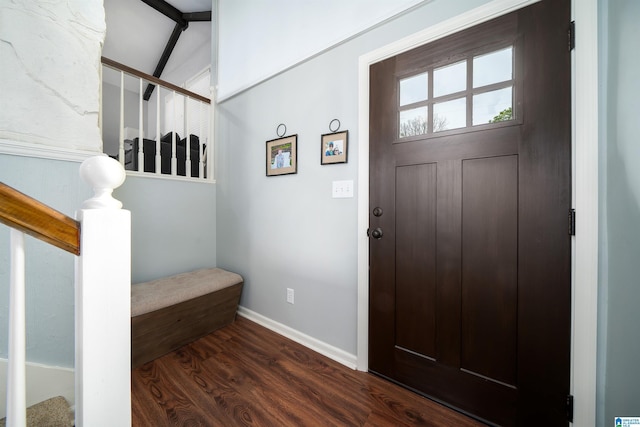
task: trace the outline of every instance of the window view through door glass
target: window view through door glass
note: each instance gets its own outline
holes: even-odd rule
[[[427,100],[428,96],[428,73],[424,73],[408,78],[400,80],[400,105],[403,106]]]
[[[474,57],[473,62],[473,87],[479,87],[512,79],[513,71],[512,46],[508,48],[482,55]]]
[[[473,125],[499,122],[513,119],[512,103],[513,97],[513,48],[510,47],[474,57],[473,62],[473,83],[474,89],[485,87],[489,90],[480,94],[475,94],[473,98]]]
[[[399,126],[400,138],[425,134],[428,132],[427,120],[428,118],[428,108],[424,106],[416,108],[416,104],[420,104],[428,101],[428,77],[429,73],[422,73],[415,76],[400,80],[400,95],[399,100],[400,106],[410,106],[400,111],[399,118]]]
[[[433,109],[433,132],[437,132],[466,127],[466,98],[459,98],[453,100],[434,104]]]
[[[399,79],[399,137],[403,138],[452,130],[481,125],[493,124],[513,119],[514,78],[513,53],[513,45],[490,52],[477,55],[470,54],[466,59],[423,71],[419,74]]]
[[[467,72],[467,65],[465,60],[457,63],[438,68],[434,70],[434,97],[437,97],[463,91],[466,89],[467,84],[466,80]]]
[[[479,94],[473,96],[473,125],[477,125],[504,121],[512,119],[512,87],[509,87]]]
[[[401,111],[400,114],[400,137],[406,137],[427,134],[428,112],[427,106]]]

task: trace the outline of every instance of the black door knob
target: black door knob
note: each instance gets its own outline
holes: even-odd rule
[[[371,237],[375,238],[376,239],[381,239],[383,235],[383,232],[381,228],[376,228],[371,231]]]

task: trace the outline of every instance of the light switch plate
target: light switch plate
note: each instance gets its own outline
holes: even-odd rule
[[[332,186],[332,198],[354,198],[353,187],[353,180],[344,180],[342,181],[333,181]]]

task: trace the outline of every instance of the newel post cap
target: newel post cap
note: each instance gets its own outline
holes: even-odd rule
[[[112,158],[105,155],[92,157],[87,159],[81,164],[79,172],[82,179],[91,186],[94,192],[94,196],[86,200],[81,207],[84,209],[121,209],[123,204],[112,196],[113,189],[117,188],[124,182],[126,175],[124,168],[119,162]]]

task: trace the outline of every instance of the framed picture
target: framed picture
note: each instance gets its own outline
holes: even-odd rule
[[[297,135],[292,135],[266,142],[266,176],[273,176],[291,174],[297,174]]]
[[[321,140],[321,165],[343,163],[347,163],[348,157],[347,158],[348,150],[348,131],[342,131],[322,135]]]

